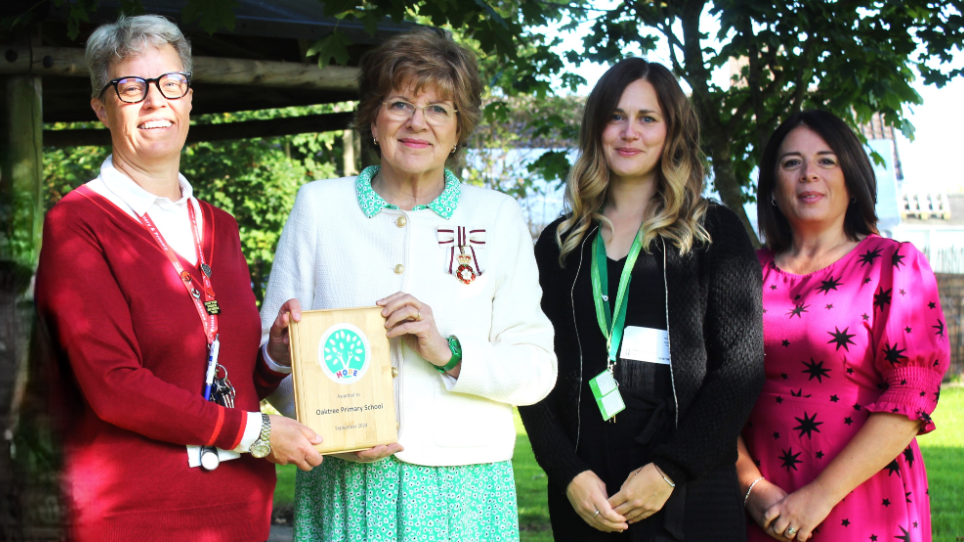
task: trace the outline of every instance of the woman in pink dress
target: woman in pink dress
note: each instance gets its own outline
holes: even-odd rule
[[[949,346],[935,278],[924,256],[913,245],[879,237],[876,227],[876,182],[873,169],[855,133],[838,118],[823,111],[798,112],[779,127],[764,150],[759,172],[759,222],[767,247],[759,251],[764,280],[765,386],[742,434],[737,468],[747,510],[755,523],[749,525],[749,541],[769,539],[847,542],[931,541],[930,509],[926,473],[915,436],[935,429],[931,415],[938,402],[942,377],[949,364]]]

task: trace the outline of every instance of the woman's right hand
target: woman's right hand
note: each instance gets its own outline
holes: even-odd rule
[[[270,462],[282,465],[293,463],[300,469],[307,472],[321,464],[323,458],[313,445],[322,443],[323,439],[308,427],[293,419],[282,416],[270,415],[271,430],[270,437],[271,453],[265,458]]]
[[[760,480],[753,486],[746,504],[746,509],[755,522],[766,532],[771,523],[765,520],[765,512],[771,507],[786,498],[788,494],[786,491],[764,478]]]
[[[334,456],[344,460],[361,463],[371,463],[379,461],[404,450],[404,449],[399,443],[390,443],[392,444],[378,446],[365,450],[353,452],[334,454]]]
[[[626,518],[614,511],[609,503],[605,484],[592,470],[586,470],[575,477],[567,487],[566,494],[573,508],[586,523],[598,530],[605,532],[622,532],[629,528]]]

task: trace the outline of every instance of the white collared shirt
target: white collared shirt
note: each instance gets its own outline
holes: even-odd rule
[[[197,265],[197,256],[187,204],[193,205],[199,229],[203,236],[203,218],[198,202],[193,196],[193,187],[183,175],[178,175],[181,197],[178,201],[152,194],[132,180],[129,176],[114,167],[111,155],[103,163],[98,177],[87,183],[88,188],[109,200],[136,220],[141,215],[148,214],[166,241],[175,252],[193,265]]]
[[[197,255],[188,208],[189,204],[194,206],[195,215],[201,235],[203,236],[203,218],[198,201],[193,196],[193,187],[183,175],[178,175],[181,197],[178,201],[152,194],[135,182],[130,177],[113,166],[111,154],[102,164],[99,176],[86,184],[88,188],[107,199],[136,220],[138,216],[147,213],[158,229],[165,240],[175,252],[193,265],[197,265]],[[239,445],[233,452],[246,452],[259,436],[261,429],[261,413],[248,412],[244,433]],[[220,460],[233,459],[231,452],[219,451]],[[197,447],[188,446],[190,456],[192,448]],[[203,242],[203,237],[199,241]]]

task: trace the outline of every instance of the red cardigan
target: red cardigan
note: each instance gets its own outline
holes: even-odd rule
[[[204,332],[197,312],[173,268],[150,234],[135,219],[83,185],[66,196],[47,213],[36,283],[36,303],[42,324],[52,341],[62,379],[52,387],[65,389],[64,488],[69,510],[70,539],[81,541],[136,540],[140,541],[265,541],[268,537],[275,476],[274,465],[246,454],[210,472],[188,466],[185,444],[235,449],[243,435],[247,411],[259,411],[259,399],[271,392],[284,376],[270,371],[259,356],[260,320],[234,218],[202,201],[204,252],[213,269],[212,280],[220,308],[220,359],[237,391],[234,410],[202,400],[207,348]],[[200,281],[199,269],[182,259],[180,263]]]

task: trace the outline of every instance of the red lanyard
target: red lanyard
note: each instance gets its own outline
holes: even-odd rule
[[[200,300],[201,294],[191,283],[195,280],[189,272],[185,270],[179,261],[177,255],[164,239],[161,233],[151,220],[147,213],[136,216],[142,225],[150,232],[161,249],[166,255],[177,273],[194,304],[201,319],[209,347],[213,344],[218,334],[218,315],[220,311],[215,296],[210,277],[211,269],[205,260],[200,240],[200,233],[195,214],[193,203],[189,199],[188,204],[188,210],[192,226],[192,232],[197,254],[199,266],[202,272],[204,303]]]

